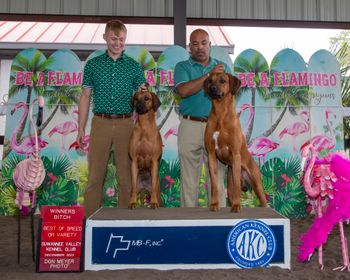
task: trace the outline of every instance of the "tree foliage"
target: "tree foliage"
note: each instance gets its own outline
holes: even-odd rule
[[[349,53],[350,47],[350,30],[345,30],[340,32],[337,36],[330,38],[330,51],[336,56],[340,66],[341,83],[342,105],[345,107],[350,107],[350,51]],[[343,121],[344,125],[344,138],[346,139],[345,144],[346,148],[350,148],[348,144],[350,137],[350,117],[345,117]]]

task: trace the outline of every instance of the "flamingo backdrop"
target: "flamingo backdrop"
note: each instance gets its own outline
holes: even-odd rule
[[[236,107],[248,145],[249,150],[258,163],[261,170],[265,193],[270,205],[283,215],[290,217],[300,217],[306,215],[306,198],[300,180],[300,149],[311,142],[316,148],[319,157],[333,151],[343,149],[342,110],[341,106],[339,66],[337,60],[330,52],[323,50],[316,51],[307,63],[294,49],[284,49],[277,53],[270,63],[256,50],[248,49],[239,54],[234,61],[220,47],[212,47],[212,55],[226,62],[242,82],[242,88],[236,96]],[[38,204],[65,205],[82,204],[87,178],[87,160],[91,115],[87,124],[86,150],[79,149],[75,141],[77,129],[77,110],[81,89],[83,63],[79,59],[75,53],[67,49],[58,50],[49,57],[45,57],[41,51],[34,49],[25,49],[14,58],[11,70],[8,107],[6,121],[5,141],[0,189],[0,215],[15,215],[15,187],[11,175],[17,163],[31,155],[33,151],[33,132],[30,127],[28,117],[28,105],[40,92],[45,98],[44,120],[39,130],[39,140],[40,152],[47,175],[38,191]],[[178,107],[179,97],[174,93],[173,78],[173,70],[177,62],[188,58],[190,53],[178,46],[167,48],[156,61],[145,48],[134,46],[126,49],[127,53],[141,64],[150,87],[159,97],[162,103],[157,116],[157,123],[163,138],[163,156],[159,172],[162,196],[162,204],[166,207],[179,207],[180,171],[177,153],[177,133],[179,122]],[[118,183],[115,177],[115,170],[111,159],[105,179],[104,190],[104,206],[116,206]],[[207,175],[203,172],[201,177],[199,204],[205,206],[207,201]],[[243,207],[255,207],[258,202],[248,185],[247,191],[242,194]],[[90,55],[88,59],[105,51],[97,50]]]

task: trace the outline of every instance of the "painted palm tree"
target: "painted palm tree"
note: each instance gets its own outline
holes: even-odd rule
[[[65,115],[68,115],[70,110],[73,106],[78,104],[81,92],[81,85],[75,85],[73,86],[52,86],[48,87],[44,94],[46,98],[46,107],[52,111],[51,113],[42,124],[40,127],[40,130],[43,130],[50,122],[56,114],[58,110]]]
[[[269,67],[264,57],[260,53],[256,53],[250,61],[241,56],[236,59],[234,65],[234,73],[255,73],[254,80],[255,84],[260,84],[260,78],[259,74],[264,73],[269,73]],[[268,95],[269,91],[267,87],[254,87],[250,88],[246,87],[242,87],[237,96],[236,103],[242,94],[249,94],[251,91],[251,99],[250,104],[255,111],[256,99],[256,94],[260,95],[264,100],[268,99]],[[246,137],[248,143],[250,140],[253,128],[254,122],[254,115],[250,124],[247,129],[247,133]]]
[[[349,60],[349,52],[350,48],[349,43],[350,42],[341,40],[338,42],[336,41],[332,43],[332,48],[331,52],[335,55],[340,64],[341,87],[342,103],[344,107],[350,107],[350,78],[349,73],[350,69]],[[344,131],[345,139],[350,139],[350,117],[343,117],[344,127]],[[347,32],[345,34],[349,34],[348,30],[341,33]],[[346,35],[346,39],[347,36],[349,39],[349,35]],[[348,148],[350,147],[345,147]]]
[[[159,128],[160,130],[167,120],[172,110],[173,106],[173,98],[169,98],[168,89],[170,87],[160,86],[159,83],[159,74],[162,69],[158,67],[157,72],[157,83],[156,89],[152,87],[149,89],[152,91],[157,92],[158,97],[160,98],[161,104],[161,111],[168,107],[168,110],[165,116],[162,120],[160,124],[158,126],[158,130]],[[142,66],[143,70],[152,70],[156,68],[157,64],[162,64],[162,63],[166,58],[164,54],[161,54],[158,59],[158,63],[156,63],[153,57],[146,48],[142,48],[138,56],[133,58]],[[128,55],[132,55],[128,53]]]
[[[160,71],[161,71],[165,70],[159,65],[162,65],[166,60],[167,59],[166,54],[162,53],[159,57],[157,63],[158,67],[157,74],[157,92],[162,104],[160,108],[161,110],[162,111],[167,110],[164,117],[158,125],[158,128],[160,131],[168,119],[172,111],[176,105],[175,95],[174,92],[174,88],[173,86],[169,86],[161,85],[159,81],[160,81]]]
[[[297,110],[298,109],[309,104],[309,95],[310,95],[308,86],[294,86],[284,87],[274,87],[270,92],[269,98],[273,99],[275,103],[275,108],[278,110],[282,110],[280,114],[270,128],[262,134],[267,137],[273,133],[283,118],[287,110],[294,116],[298,115]],[[273,78],[275,70],[271,70],[271,74],[270,74],[272,81],[270,84],[274,84]]]
[[[155,61],[153,57],[146,48],[142,48],[140,53],[136,60],[141,66],[142,66],[143,70],[151,70],[155,68],[156,66],[156,65]]]
[[[37,76],[37,73],[42,72],[46,73],[53,62],[53,59],[51,58],[46,59],[41,52],[36,50],[31,58],[31,59],[20,54],[16,56],[13,62],[11,67],[10,82],[10,86],[8,95],[9,99],[10,99],[19,94],[23,95],[23,93],[27,93],[26,100],[26,104],[30,104],[33,93],[38,93],[43,91],[43,87],[38,85],[34,82],[33,85],[28,85],[22,84],[16,85],[16,78],[17,72],[33,72],[33,81],[35,81],[35,77]],[[20,141],[26,124],[27,124],[27,116],[26,116],[21,126],[17,135],[17,141]],[[4,150],[3,157],[6,157],[10,151],[10,146],[8,145]]]

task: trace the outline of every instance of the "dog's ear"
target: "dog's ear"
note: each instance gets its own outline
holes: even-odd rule
[[[135,101],[135,93],[134,93],[131,98],[130,101],[131,112],[132,111],[134,111],[134,107],[135,103],[134,105]]]
[[[229,78],[229,82],[231,94],[235,95],[237,93],[240,88],[241,84],[240,80],[236,77],[230,74],[228,74]]]
[[[208,91],[208,87],[210,76],[208,76],[205,80],[203,86],[204,91],[207,95],[208,93],[207,94]]]
[[[154,112],[156,112],[160,106],[161,104],[161,103],[158,97],[155,93],[151,92],[152,98],[152,105]]]

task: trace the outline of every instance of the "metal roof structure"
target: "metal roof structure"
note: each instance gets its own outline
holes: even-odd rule
[[[44,22],[4,21],[0,21],[0,53],[2,49],[22,49],[30,47],[34,47],[38,49],[44,49],[48,50],[62,48],[67,48],[80,51],[95,50],[105,46],[103,38],[105,24],[93,23],[48,22]],[[161,52],[166,48],[174,44],[174,25],[158,25],[130,24],[126,24],[128,30],[127,45],[139,45],[145,47],[150,51]],[[223,47],[228,53],[232,54],[234,49],[234,45],[231,39],[222,27],[218,26],[187,26],[187,44],[189,40],[189,34],[195,29],[200,27],[206,30],[209,34],[212,45]]]

